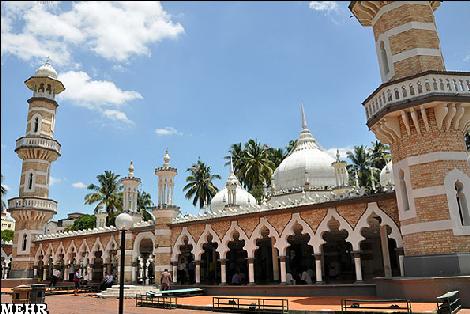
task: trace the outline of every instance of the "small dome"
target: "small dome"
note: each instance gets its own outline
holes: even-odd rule
[[[168,151],[167,149],[163,158],[164,164],[164,166],[168,166],[170,162],[170,154],[169,156]]]
[[[211,201],[210,207],[212,211],[216,211],[223,210],[228,203],[228,192],[226,187],[215,194]],[[234,205],[241,206],[245,206],[256,205],[257,203],[256,199],[248,192],[241,187],[242,186],[237,186],[236,191],[236,204]]]
[[[133,162],[132,160],[130,163],[130,165],[128,169],[128,175],[129,177],[133,177],[134,175],[134,169],[135,171],[134,167]]]
[[[50,77],[54,79],[57,79],[57,73],[56,71],[49,62],[50,61],[46,61],[46,63],[37,69],[35,73],[35,76],[48,77]]]
[[[381,170],[380,175],[380,185],[383,187],[394,186],[394,180],[392,166],[393,166],[392,161],[391,161],[386,164],[386,166]]]

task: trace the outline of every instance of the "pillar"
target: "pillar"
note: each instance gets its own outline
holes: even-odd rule
[[[356,280],[357,282],[361,282],[362,280],[362,276],[361,261],[360,252],[358,251],[353,251],[354,260],[356,276]]]
[[[279,279],[279,258],[277,250],[274,245],[275,244],[275,240],[274,237],[271,237],[272,258],[273,268],[273,279],[274,281],[278,281]]]
[[[380,228],[380,235],[382,254],[383,258],[384,270],[384,278],[388,278],[392,277],[392,273],[391,266],[389,250],[388,241],[388,237],[387,226],[385,225],[381,225]]]
[[[68,271],[69,267],[68,265],[64,265],[63,278],[64,281],[67,281],[68,279]]]
[[[226,259],[220,259],[221,271],[221,285],[226,285]]]
[[[248,271],[249,283],[250,285],[254,285],[255,284],[254,275],[254,258],[248,258]]]
[[[279,258],[280,262],[280,266],[281,280],[281,284],[286,284],[286,256],[280,256]]]
[[[93,268],[91,264],[88,264],[87,267],[87,279],[88,281],[92,281],[92,278]]]
[[[398,255],[399,266],[400,272],[400,276],[404,277],[404,251],[403,247],[399,247],[401,248],[396,248],[396,251]]]
[[[196,260],[195,263],[195,280],[196,284],[200,284],[200,260]]]
[[[177,262],[173,262],[172,269],[173,276],[172,277],[173,283],[177,283],[178,277],[177,279],[178,273],[178,269]]]
[[[323,283],[322,274],[322,264],[321,262],[322,254],[314,254],[315,260],[315,267],[316,283]]]
[[[33,269],[33,278],[37,278],[37,275],[38,267],[36,264]]]
[[[43,279],[44,281],[47,280],[47,270],[46,266],[48,265],[45,265],[44,269],[43,267]]]
[[[135,284],[137,281],[137,270],[136,263],[138,262],[134,261],[132,263],[131,273],[132,271],[131,276],[131,280],[132,284]]]

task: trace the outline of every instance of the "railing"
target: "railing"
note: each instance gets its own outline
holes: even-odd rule
[[[26,208],[43,209],[53,211],[57,211],[57,202],[52,200],[36,198],[13,198],[8,201],[8,208],[11,209],[19,209]]]
[[[49,99],[54,100],[55,96],[52,92],[44,91],[45,92],[37,91],[35,92],[33,92],[33,97],[41,97]]]
[[[470,96],[470,72],[464,72],[460,73],[456,72],[450,72],[446,74],[445,72],[428,72],[420,76],[398,81],[398,82],[390,84],[386,84],[378,89],[364,101],[367,120],[372,119],[379,111],[396,103],[432,94],[441,95],[466,95]]]
[[[229,297],[213,297],[212,306],[212,311],[232,312],[241,313],[245,312],[264,313],[281,313],[279,314],[289,313],[289,308],[288,299],[260,298],[251,298]]]
[[[20,148],[21,147],[38,147],[50,149],[54,150],[58,153],[60,153],[61,146],[58,141],[57,141],[53,139],[48,139],[40,137],[22,137],[16,140],[16,149]]]

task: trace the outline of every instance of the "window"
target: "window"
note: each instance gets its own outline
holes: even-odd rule
[[[404,212],[409,210],[409,204],[408,199],[406,182],[404,176],[404,171],[402,170],[400,170],[399,176],[401,196],[402,196],[402,204]]]
[[[33,180],[33,173],[29,173],[28,188],[30,190],[32,190]]]
[[[34,128],[33,132],[36,133],[39,131],[39,119],[37,116],[34,121]]]
[[[25,234],[24,233],[23,238],[22,250],[25,251],[27,247],[27,234]]]
[[[458,204],[459,215],[460,221],[463,226],[467,226],[470,225],[470,216],[469,211],[467,205],[466,197],[463,191],[463,185],[460,181],[456,181],[455,186],[457,204]]]
[[[390,70],[389,67],[388,59],[386,49],[385,51],[384,43],[382,40],[380,43],[380,52],[381,62],[382,68],[384,75],[388,75]]]

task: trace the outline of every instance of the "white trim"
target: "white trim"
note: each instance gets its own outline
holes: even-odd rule
[[[171,265],[159,265],[155,267],[155,271],[161,271],[161,272],[165,270],[166,268],[169,271],[171,271],[172,267]]]
[[[54,115],[56,114],[56,110],[53,110],[42,107],[31,107],[30,112],[37,111],[44,111],[50,113]]]
[[[452,229],[452,224],[451,220],[437,220],[439,221],[421,222],[423,223],[410,224],[402,226],[401,227],[401,232],[403,236],[416,233],[424,232],[439,231]]]
[[[158,236],[171,236],[172,232],[171,229],[156,229],[155,231],[155,235]]]
[[[431,48],[413,48],[415,49],[411,49],[392,55],[391,58],[393,63],[396,63],[404,60],[409,58],[421,55],[428,56],[432,56],[441,57],[441,52],[439,49]]]
[[[379,9],[374,17],[371,22],[372,27],[382,15],[403,5],[407,4],[428,5],[430,4],[426,1],[408,1],[404,2],[400,1],[397,1],[383,6]]]
[[[171,247],[167,246],[165,247],[157,247],[155,251],[155,254],[170,254],[171,252]]]
[[[140,256],[140,244],[143,239],[150,239],[152,242],[153,247],[152,254],[155,254],[155,246],[156,248],[155,241],[155,237],[153,233],[149,231],[145,232],[143,232],[138,234],[135,238],[133,248],[132,250],[129,250],[132,255],[133,260]]]
[[[462,160],[467,161],[468,156],[467,152],[447,152],[432,152],[421,155],[415,156],[411,156],[401,160],[395,164],[399,167],[406,165],[409,167],[412,166],[425,163],[429,163],[437,161],[450,160]]]
[[[412,190],[413,198],[417,198],[434,196],[444,194],[446,194],[446,190],[444,185],[439,185],[441,186],[433,186],[422,188]]]
[[[399,34],[413,29],[422,30],[437,31],[436,27],[434,23],[429,23],[417,22],[413,21],[408,23],[402,24],[398,26],[388,30],[379,35],[378,40],[382,36],[384,36],[388,38],[395,36]]]
[[[49,166],[50,162],[49,161],[40,159],[23,159],[23,162],[33,162],[37,163],[48,164]]]
[[[157,219],[159,217],[166,218],[173,218],[175,215],[175,210],[170,210],[156,209],[154,213],[154,215]]]
[[[34,262],[34,259],[30,257],[17,257],[12,259],[16,262]]]
[[[410,168],[405,164],[396,163],[398,164],[394,164],[392,168],[395,184],[395,190],[397,202],[397,206],[399,210],[399,217],[400,221],[401,221],[416,217],[416,209],[414,199],[414,193],[411,186],[410,172]],[[403,199],[400,175],[400,170],[404,171],[404,179],[406,186],[408,202],[408,210],[405,211],[403,208]]]

